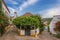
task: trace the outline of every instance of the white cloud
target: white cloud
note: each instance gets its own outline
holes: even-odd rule
[[[54,16],[55,15],[60,15],[60,7],[55,7],[57,8],[53,8],[41,11],[38,13],[43,13],[42,16],[44,18],[49,18]]]
[[[57,5],[60,6],[60,0],[57,0]]]
[[[18,2],[11,0],[8,1],[11,2],[13,4],[18,4]]]
[[[38,0],[28,0],[22,4],[19,8],[19,11],[21,11],[28,6],[31,5],[35,4]]]
[[[60,0],[56,0],[59,2],[60,2]]]
[[[10,7],[8,7],[10,11],[10,15],[13,16],[14,15],[15,9]]]

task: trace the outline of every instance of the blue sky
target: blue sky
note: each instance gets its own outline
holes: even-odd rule
[[[31,12],[33,14],[38,14],[42,16],[44,18],[53,17],[55,15],[60,15],[60,0],[5,0],[6,4],[8,7],[11,13],[11,17],[12,16],[14,15],[14,11],[16,11],[18,16],[20,16],[26,13],[27,12]]]

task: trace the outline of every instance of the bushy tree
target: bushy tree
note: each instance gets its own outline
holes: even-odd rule
[[[34,26],[35,24],[35,28],[41,27],[41,17],[40,17],[36,15],[31,15],[33,16],[22,16],[15,18],[13,22],[15,25],[20,25],[18,26],[22,25],[26,27],[27,25]]]

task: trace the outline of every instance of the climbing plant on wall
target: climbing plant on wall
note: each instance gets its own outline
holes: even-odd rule
[[[33,16],[22,16],[15,18],[13,22],[15,25],[20,25],[16,27],[18,27],[18,28],[23,25],[23,26],[27,27],[27,25],[30,25],[30,27],[33,26],[35,26],[35,28],[42,28],[43,26],[42,27],[43,24],[41,22],[41,17],[40,17],[36,15],[31,15]]]

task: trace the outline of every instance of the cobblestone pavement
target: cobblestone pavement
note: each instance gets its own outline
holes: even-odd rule
[[[24,36],[18,36],[17,33],[16,33],[12,31],[12,32],[5,33],[1,38],[0,36],[0,40],[60,40],[60,39],[54,37],[47,32],[45,31],[40,35],[37,37]]]

